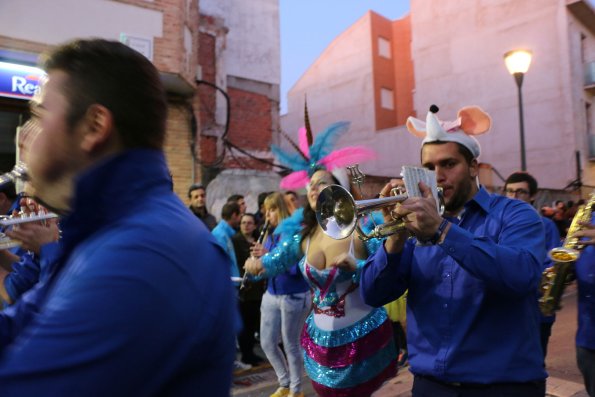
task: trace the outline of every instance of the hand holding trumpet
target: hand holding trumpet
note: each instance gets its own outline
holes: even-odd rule
[[[388,237],[385,246],[387,252],[392,253],[400,252],[407,238],[407,231],[415,236],[421,241],[426,241],[432,239],[435,235],[443,219],[437,209],[436,199],[432,196],[432,189],[420,181],[418,185],[422,195],[421,197],[409,197],[402,202],[397,204],[392,208],[383,208],[384,217],[386,222],[392,221],[396,218],[401,218],[405,220],[405,230]],[[388,196],[392,190],[397,186],[397,182],[393,180],[386,185],[381,191],[380,196]],[[443,234],[447,233],[446,229]]]

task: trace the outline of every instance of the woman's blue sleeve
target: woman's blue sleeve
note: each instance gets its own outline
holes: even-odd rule
[[[303,255],[301,248],[301,234],[297,233],[290,237],[282,240],[276,247],[275,249],[261,257],[263,267],[264,267],[267,277],[272,277],[281,274],[285,272],[299,261]]]

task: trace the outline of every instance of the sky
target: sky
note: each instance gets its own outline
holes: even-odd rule
[[[288,91],[308,68],[334,39],[365,14],[370,9],[385,17],[392,20],[402,17],[409,11],[409,0],[280,0],[281,67],[281,114],[285,114],[287,110],[286,96]]]

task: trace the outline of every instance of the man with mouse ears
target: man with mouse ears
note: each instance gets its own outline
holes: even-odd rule
[[[121,43],[99,39],[76,40],[54,48],[42,62],[47,76],[38,95],[31,102],[32,117],[26,127],[31,130],[27,161],[32,192],[39,201],[61,216],[60,254],[49,276],[37,284],[10,308],[0,314],[0,393],[4,396],[229,396],[239,320],[228,266],[211,266],[230,261],[210,233],[171,190],[172,182],[163,150],[167,112],[166,96],[156,68],[144,56]]]
[[[430,396],[491,397],[501,396],[544,397],[546,376],[540,345],[539,317],[537,307],[538,289],[545,253],[544,230],[539,215],[529,204],[490,193],[477,183],[480,146],[474,135],[486,133],[491,125],[491,118],[477,106],[461,108],[454,122],[441,121],[436,117],[437,107],[432,105],[425,122],[410,117],[407,123],[408,131],[422,138],[421,157],[422,166],[436,172],[437,184],[443,189],[444,212],[441,217],[429,187],[420,182],[421,197],[410,197],[394,208],[384,210],[388,222],[392,212],[407,218],[405,229],[386,238],[382,248],[368,259],[361,276],[361,294],[368,305],[379,306],[394,300],[408,290],[407,311],[407,330],[410,368],[414,376],[412,393],[414,397]],[[387,183],[380,195],[388,195],[392,185]]]

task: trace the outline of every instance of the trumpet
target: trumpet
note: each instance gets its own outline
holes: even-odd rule
[[[357,230],[361,240],[366,241],[373,238],[380,239],[396,233],[405,228],[406,222],[405,218],[396,216],[391,211],[392,221],[384,224],[377,225],[371,216],[371,220],[374,225],[373,230],[367,235],[360,226],[360,221],[366,215],[378,209],[394,206],[410,197],[420,197],[421,193],[418,186],[419,182],[423,182],[432,189],[434,196],[438,198],[437,203],[437,210],[441,216],[444,212],[444,202],[441,189],[437,185],[435,172],[423,168],[408,166],[403,166],[401,173],[405,187],[404,191],[400,186],[391,190],[391,196],[365,200],[355,200],[351,194],[343,187],[336,185],[330,185],[321,191],[317,200],[316,213],[317,222],[325,234],[334,239],[345,239]],[[361,187],[365,176],[359,169],[358,165],[347,167],[351,174],[352,180],[358,187],[361,194]]]
[[[330,185],[321,191],[317,200],[317,205],[316,216],[318,223],[324,232],[330,237],[334,239],[343,239],[349,237],[356,229],[361,239],[365,241],[374,238],[381,238],[395,233],[400,229],[404,227],[404,220],[399,218],[395,218],[394,222],[380,225],[376,225],[370,234],[366,234],[362,229],[360,225],[360,220],[363,216],[372,212],[378,209],[394,205],[407,199],[408,195],[395,195],[383,198],[363,200],[354,200],[353,196],[344,188],[338,185]]]
[[[4,228],[30,222],[34,222],[39,221],[44,222],[46,220],[58,217],[57,214],[42,210],[28,214],[27,214],[22,209],[19,214],[10,216],[6,215],[0,216],[0,225]],[[11,171],[0,175],[0,187],[1,187],[9,183],[14,183],[18,180],[25,182],[29,180],[27,169],[24,163],[20,162],[15,165]],[[20,241],[14,240],[5,235],[4,233],[0,232],[0,249],[7,249],[22,245]]]
[[[18,180],[25,182],[29,180],[27,169],[24,163],[20,162],[15,165],[12,170],[6,173],[0,175],[0,187],[10,182],[14,183]]]
[[[393,216],[393,221],[375,226],[370,233],[366,234],[361,227],[360,221],[365,216],[376,210],[393,206],[404,201],[410,196],[406,193],[400,194],[399,188],[392,189],[391,196],[375,199],[357,200],[344,188],[338,185],[330,185],[321,191],[317,200],[316,215],[318,223],[326,235],[335,239],[343,239],[349,237],[356,229],[359,234],[359,238],[365,241],[373,238],[380,239],[396,233],[405,228],[406,220],[401,217]],[[439,199],[439,213],[443,215],[444,207],[441,190],[437,188]]]

